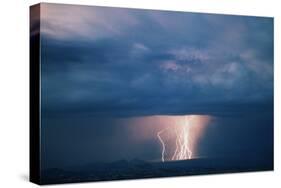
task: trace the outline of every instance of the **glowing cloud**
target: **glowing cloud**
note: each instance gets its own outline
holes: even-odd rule
[[[159,157],[162,162],[173,160],[183,160],[195,158],[200,157],[197,153],[198,142],[200,138],[203,134],[208,123],[210,122],[211,118],[210,116],[202,115],[160,115],[156,116],[150,116],[137,118],[133,118],[132,122],[129,122],[133,125],[138,125],[132,127],[135,133],[135,137],[137,137],[144,140],[154,138],[158,140],[160,149]]]

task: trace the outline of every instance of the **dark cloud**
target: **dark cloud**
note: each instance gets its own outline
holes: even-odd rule
[[[114,114],[113,110],[140,110],[144,106],[143,101],[152,106],[158,107],[158,111],[168,105],[173,106],[172,111],[180,107],[182,101],[189,105],[212,103],[227,103],[244,101],[261,103],[265,101],[272,100],[273,76],[272,58],[265,58],[270,56],[266,50],[265,55],[260,58],[259,49],[254,46],[242,44],[243,48],[248,48],[249,52],[242,51],[238,52],[228,49],[229,54],[221,53],[219,49],[213,49],[211,45],[202,49],[190,46],[178,47],[179,36],[174,33],[174,42],[168,43],[162,48],[154,48],[156,41],[144,42],[139,38],[133,40],[130,36],[124,36],[117,39],[110,37],[88,41],[73,39],[73,41],[54,39],[42,36],[42,60],[43,104],[47,111],[55,113],[61,108],[65,111],[76,108],[76,113],[87,111],[93,115],[97,108],[102,110],[104,108],[108,110],[108,114]],[[144,32],[138,31],[144,35],[152,35]]]

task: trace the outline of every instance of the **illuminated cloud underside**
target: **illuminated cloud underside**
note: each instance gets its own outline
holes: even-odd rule
[[[139,137],[139,139],[147,139],[153,137],[159,140],[159,153],[159,157],[162,162],[173,160],[184,160],[199,157],[196,152],[198,144],[198,141],[204,133],[206,127],[211,120],[211,116],[201,115],[190,115],[172,116],[164,115],[166,116],[161,116],[151,116],[136,118],[129,120],[128,124],[131,124],[132,128],[135,132],[135,136]]]

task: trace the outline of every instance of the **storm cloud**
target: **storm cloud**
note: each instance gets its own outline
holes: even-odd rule
[[[42,94],[43,109],[49,115],[54,115],[60,113],[87,113],[91,115],[112,115],[157,114],[190,113],[194,111],[200,111],[199,105],[204,109],[204,104],[217,105],[225,103],[230,105],[240,103],[249,105],[262,104],[273,101],[273,20],[269,18],[248,17],[205,14],[171,12],[147,10],[121,9],[98,7],[81,7],[47,4],[43,4],[42,13]]]

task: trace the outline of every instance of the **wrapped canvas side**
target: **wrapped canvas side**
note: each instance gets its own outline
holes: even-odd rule
[[[40,4],[30,6],[30,181],[35,183],[40,184]]]

